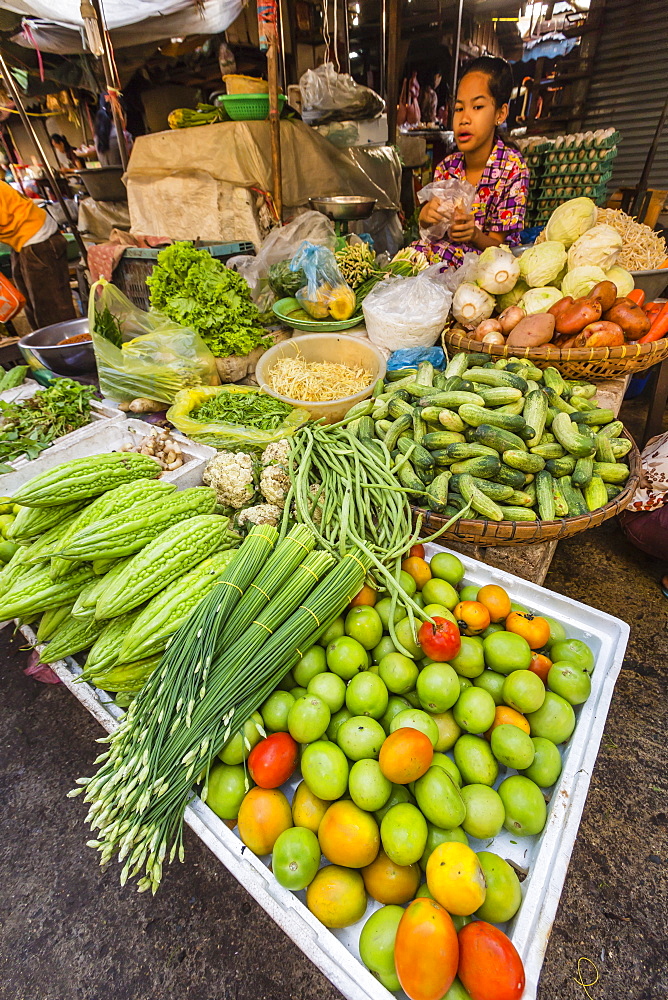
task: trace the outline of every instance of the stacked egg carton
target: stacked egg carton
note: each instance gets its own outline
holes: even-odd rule
[[[596,132],[579,133],[557,137],[542,153],[543,162],[540,192],[535,203],[535,214],[532,220],[533,224],[545,224],[553,210],[563,201],[578,197],[589,197],[598,205],[604,205],[608,197],[607,186],[612,174],[612,164],[617,152],[617,142],[621,136],[613,128]]]

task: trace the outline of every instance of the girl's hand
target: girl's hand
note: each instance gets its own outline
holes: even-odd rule
[[[472,243],[476,234],[477,228],[473,215],[467,215],[458,210],[455,215],[454,221],[450,228],[449,233],[450,240],[455,243]]]
[[[424,204],[420,212],[419,219],[420,223],[426,226],[436,225],[442,222],[444,217],[441,200],[437,198],[433,198]]]

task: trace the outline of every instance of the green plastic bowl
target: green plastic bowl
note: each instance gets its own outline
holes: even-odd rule
[[[304,332],[317,333],[331,333],[343,331],[365,322],[362,313],[358,312],[352,317],[346,320],[338,321],[330,319],[318,320],[314,318],[303,319],[294,316],[295,310],[304,311],[296,298],[289,297],[278,300],[273,306],[273,312],[281,322],[285,325]]]
[[[222,103],[230,118],[237,121],[250,120],[266,120],[269,115],[269,94],[226,94],[221,96]],[[278,94],[279,113],[282,109],[287,99],[285,95]]]

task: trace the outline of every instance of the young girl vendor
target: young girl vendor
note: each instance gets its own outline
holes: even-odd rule
[[[453,129],[458,151],[444,159],[435,169],[434,182],[451,177],[467,181],[477,189],[470,215],[460,210],[444,239],[432,241],[419,240],[416,245],[435,262],[441,260],[451,267],[459,267],[466,252],[482,252],[485,248],[502,244],[517,245],[524,220],[529,181],[529,171],[520,153],[505,142],[499,132],[499,126],[506,120],[513,83],[510,65],[501,58],[483,56],[468,64],[459,83],[453,113]],[[425,203],[420,213],[420,223],[424,226],[436,225],[442,218],[439,199],[433,199]]]

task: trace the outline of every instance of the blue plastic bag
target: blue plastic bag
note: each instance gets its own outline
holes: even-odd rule
[[[435,346],[434,347],[424,348],[401,349],[393,352],[388,360],[387,365],[387,370],[396,370],[406,368],[416,368],[420,362],[427,361],[431,363],[435,369],[444,369],[447,363],[442,348]]]

